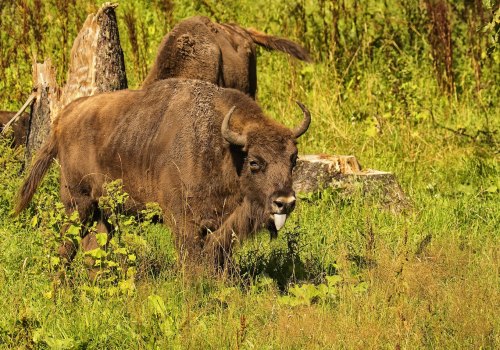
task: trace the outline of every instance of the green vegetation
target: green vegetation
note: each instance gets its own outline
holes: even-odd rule
[[[344,199],[331,192],[300,201],[277,240],[270,242],[267,231],[242,244],[235,256],[236,270],[233,276],[213,276],[209,268],[185,265],[177,260],[168,228],[138,222],[115,211],[114,219],[121,239],[92,253],[100,260],[106,277],[94,286],[84,272],[86,256],[80,251],[68,279],[57,280],[57,272],[64,267],[55,255],[63,224],[70,223],[73,234],[81,229],[76,217],[66,218],[58,201],[58,170],[54,165],[28,209],[17,218],[12,219],[13,200],[22,180],[16,176],[22,160],[22,150],[14,151],[0,140],[0,347],[36,349],[211,348],[250,348],[337,349],[380,348],[403,349],[500,348],[500,188],[498,154],[500,53],[489,49],[489,37],[496,26],[476,31],[491,20],[492,12],[477,1],[344,0],[336,2],[323,0],[274,1],[158,0],[122,0],[117,11],[130,88],[136,88],[147,73],[163,35],[184,18],[201,14],[222,22],[234,22],[295,40],[307,47],[316,63],[310,66],[290,59],[284,54],[258,49],[258,101],[270,116],[292,127],[302,116],[294,101],[299,99],[311,110],[313,122],[298,147],[301,153],[355,154],[363,166],[396,173],[413,206],[396,215],[361,197]],[[14,110],[22,105],[31,90],[31,57],[50,58],[58,70],[60,82],[64,82],[72,42],[88,13],[95,12],[100,3],[93,1],[18,0],[0,2],[0,108]],[[116,182],[100,205],[116,208],[125,195]]]

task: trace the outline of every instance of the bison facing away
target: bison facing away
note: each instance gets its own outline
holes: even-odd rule
[[[307,62],[312,62],[305,50],[298,44],[288,39],[271,36],[252,28],[244,28],[234,23],[213,23],[208,18],[201,16],[186,19],[173,28],[171,32],[164,37],[158,49],[155,61],[141,88],[145,88],[159,80],[171,78],[181,78],[202,80],[223,87],[233,88],[248,94],[255,99],[257,84],[256,51],[255,43],[263,46],[268,49],[281,51],[289,54],[294,57]]]
[[[13,124],[12,122],[11,127],[13,131],[13,139],[12,146],[17,147],[26,144],[26,137],[28,132],[29,120],[29,114],[23,112],[17,119]],[[0,132],[2,131],[4,126],[16,115],[16,112],[4,111],[0,111]]]
[[[188,252],[202,250],[214,254],[219,264],[223,263],[225,254],[230,253],[234,238],[241,240],[265,226],[274,237],[295,205],[295,196],[292,187],[292,172],[297,156],[296,139],[307,130],[310,122],[310,112],[299,103],[304,115],[301,124],[291,130],[265,116],[255,101],[237,90],[221,88],[205,82],[194,80],[168,79],[154,84],[146,90],[122,90],[78,99],[66,107],[54,121],[49,140],[39,152],[28,176],[21,187],[16,215],[26,207],[55,157],[59,157],[61,186],[61,199],[68,213],[77,209],[81,218],[96,220],[99,232],[110,232],[97,207],[103,184],[107,181],[122,178],[124,187],[137,207],[146,202],[158,202],[164,211],[165,222],[173,228],[179,252]],[[67,241],[59,250],[61,257],[71,260],[76,248]],[[97,248],[95,236],[87,235],[82,240],[84,251]]]

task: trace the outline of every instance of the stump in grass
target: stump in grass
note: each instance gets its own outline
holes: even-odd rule
[[[43,64],[37,63],[35,57],[33,64],[33,84],[32,95],[34,95],[34,102],[31,108],[30,117],[28,127],[28,133],[26,139],[25,163],[23,168],[29,165],[33,156],[45,141],[49,134],[51,120],[51,111],[58,110],[58,102],[60,94],[60,90],[56,81],[56,69],[53,67],[50,59],[46,60]]]
[[[391,173],[368,169],[362,169],[355,156],[340,156],[321,154],[300,156],[294,171],[294,183],[293,188],[297,193],[304,192],[313,192],[328,188],[342,189],[342,196],[353,196],[356,192],[371,197],[377,196],[378,201],[391,211],[398,212],[409,206],[409,201],[406,195],[402,189],[395,175]]]
[[[74,42],[71,52],[71,62],[68,74],[67,83],[61,88],[57,85],[56,70],[49,59],[42,64],[33,61],[33,75],[34,87],[32,91],[36,100],[32,108],[26,148],[24,168],[29,165],[33,156],[45,141],[50,131],[50,125],[61,109],[77,98],[91,95],[101,92],[120,90],[127,88],[124,57],[119,38],[118,27],[114,10],[119,5],[106,2],[98,11],[96,15],[89,15]]]

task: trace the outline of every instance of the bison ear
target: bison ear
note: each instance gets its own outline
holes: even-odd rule
[[[310,124],[311,120],[311,116],[309,111],[301,102],[297,101],[296,102],[302,110],[304,114],[304,116],[302,122],[292,130],[293,134],[294,134],[295,138],[298,138],[306,132]]]
[[[244,147],[246,145],[247,139],[246,135],[241,135],[237,133],[230,130],[229,122],[232,115],[235,109],[235,106],[233,106],[226,115],[222,123],[221,129],[222,135],[226,141],[233,145]]]

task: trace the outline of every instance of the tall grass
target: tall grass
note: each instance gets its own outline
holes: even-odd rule
[[[268,115],[292,128],[302,117],[293,100],[299,99],[311,110],[313,121],[309,131],[300,140],[300,153],[355,154],[365,167],[395,172],[412,202],[411,208],[399,214],[388,213],[371,200],[318,194],[313,201],[301,200],[277,240],[270,242],[267,231],[242,244],[235,254],[236,274],[214,277],[210,269],[200,266],[196,269],[176,262],[169,230],[156,224],[144,233],[150,258],[145,260],[132,292],[110,295],[96,289],[83,277],[76,278],[73,285],[57,284],[48,267],[48,238],[60,231],[48,228],[39,218],[54,211],[58,200],[58,170],[52,169],[29,208],[18,220],[11,217],[12,202],[21,179],[16,178],[22,155],[0,141],[0,311],[0,344],[7,348],[350,348],[498,348],[500,344],[499,224],[498,103],[498,53],[487,55],[487,34],[475,31],[481,23],[490,19],[479,1],[343,1],[251,2],[133,0],[120,2],[117,13],[130,87],[137,88],[154,59],[155,51],[164,35],[181,19],[200,14],[294,39],[307,47],[316,63],[309,66],[276,52],[258,51],[258,100]],[[30,91],[30,60],[35,53],[39,60],[50,57],[59,69],[61,82],[65,79],[70,46],[86,15],[101,5],[92,1],[62,3],[27,1],[1,3],[0,52],[0,104],[3,109],[19,108]],[[320,288],[334,275],[338,280],[328,297],[298,298],[292,292],[295,284]]]

